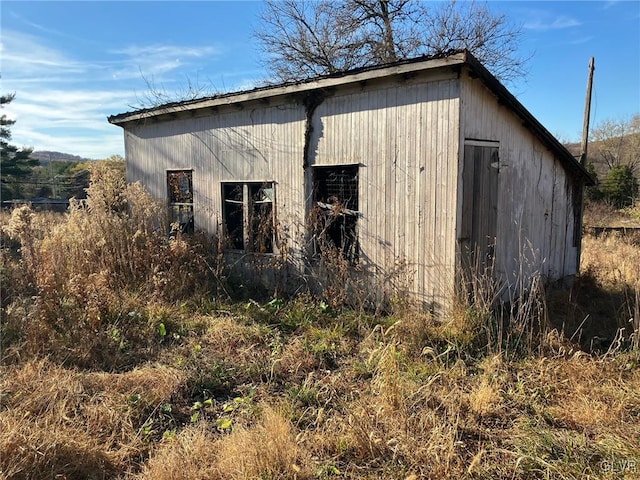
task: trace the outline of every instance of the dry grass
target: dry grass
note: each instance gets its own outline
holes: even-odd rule
[[[636,287],[640,279],[640,246],[626,240],[623,236],[613,234],[600,238],[586,236],[583,240],[582,269],[584,273],[593,275],[601,283],[607,287],[614,288],[620,288],[626,286]]]
[[[132,363],[149,359],[155,327],[153,312],[148,309],[149,304],[168,304],[205,297],[216,291],[218,274],[215,241],[201,236],[168,238],[164,221],[164,209],[137,184],[125,186],[120,173],[98,164],[93,168],[86,206],[73,202],[67,214],[37,214],[25,206],[16,208],[2,226],[3,244],[10,244],[1,255],[3,344],[5,349],[3,361],[13,361],[30,356],[53,355],[58,361],[86,368],[129,368]],[[19,350],[11,348],[19,344]]]
[[[266,408],[258,424],[250,428],[240,428],[221,440],[218,447],[218,464],[219,478],[238,479],[259,479],[263,478],[278,479],[303,479],[311,476],[305,466],[309,461],[308,454],[297,443],[295,430],[288,420],[271,408]]]
[[[333,479],[526,479],[639,478],[640,472],[640,351],[637,344],[640,247],[621,237],[584,238],[583,272],[573,288],[545,296],[542,287],[508,309],[495,309],[491,285],[477,285],[472,302],[462,298],[445,318],[403,308],[388,316],[333,308],[313,297],[227,304],[209,294],[191,296],[187,290],[203,293],[210,284],[193,273],[212,259],[191,239],[168,240],[151,225],[152,211],[123,215],[121,211],[95,207],[91,215],[80,209],[52,220],[21,210],[4,220],[3,256],[2,359],[0,386],[0,478],[21,479]],[[96,194],[102,205],[141,206],[112,188]],[[104,225],[120,225],[122,238],[114,238]],[[172,287],[174,280],[189,286],[185,291]],[[615,337],[617,327],[626,327],[623,335]],[[87,228],[89,241],[79,236]]]
[[[593,227],[640,227],[640,205],[633,206],[622,210],[618,210],[610,204],[603,202],[589,202],[585,205],[584,220],[584,224],[586,228]]]
[[[622,329],[620,338],[632,343],[636,349],[640,348],[640,245],[632,239],[626,238],[620,235],[612,234],[599,238],[588,236],[583,239],[582,276],[591,286],[586,294],[588,298],[586,305],[592,311],[584,313],[593,315],[592,324],[602,327],[607,325],[611,327],[603,334],[615,347],[616,333],[611,331],[616,328]]]
[[[114,475],[135,468],[135,459],[146,450],[143,426],[161,404],[170,400],[182,387],[185,378],[180,372],[163,366],[147,366],[123,374],[87,373],[65,369],[44,359],[3,369],[0,387],[3,409],[0,419],[0,464],[7,478],[45,479],[60,476],[67,478],[101,478]]]
[[[211,433],[212,425],[203,422],[197,426],[187,427],[173,438],[163,440],[153,451],[150,460],[144,465],[142,473],[136,478],[153,480],[202,479],[222,480],[298,479],[312,478],[306,465],[310,460],[308,453],[298,444],[292,425],[284,417],[271,407],[266,406],[255,426],[247,428],[237,428],[231,434],[220,437]]]
[[[173,439],[165,439],[158,444],[149,460],[143,467],[142,473],[135,478],[153,480],[205,480],[218,478],[216,465],[217,453],[213,447],[215,443],[215,436],[211,434],[206,425],[184,427]]]

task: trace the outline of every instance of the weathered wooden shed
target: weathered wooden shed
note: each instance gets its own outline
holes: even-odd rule
[[[310,255],[309,240],[324,235],[330,243],[342,249],[346,258],[379,278],[403,263],[412,272],[407,287],[411,296],[427,305],[445,304],[469,251],[476,251],[481,262],[491,258],[497,276],[507,284],[514,284],[520,275],[539,274],[550,282],[574,275],[579,267],[583,186],[591,181],[587,172],[494,76],[465,50],[447,56],[420,58],[292,83],[171,104],[110,116],[108,121],[124,129],[128,181],[139,181],[156,197],[166,202],[176,218],[212,233],[226,233],[230,251],[276,256],[286,243],[288,257],[302,260]],[[339,219],[317,231],[310,227],[310,218],[317,214]]]

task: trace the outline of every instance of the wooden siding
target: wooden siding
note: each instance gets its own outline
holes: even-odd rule
[[[275,181],[278,228],[294,252],[301,251],[305,235],[305,216],[310,203],[310,172],[314,165],[360,164],[359,203],[362,215],[358,223],[361,259],[366,269],[384,274],[406,262],[408,287],[415,298],[427,304],[443,304],[453,289],[459,146],[459,81],[456,73],[436,72],[390,81],[365,83],[333,92],[322,100],[311,116],[311,134],[308,138],[309,169],[304,168],[305,133],[307,129],[307,112],[302,100],[282,97],[277,103],[258,102],[221,108],[207,116],[125,125],[125,136],[128,181],[141,181],[155,197],[166,202],[166,170],[171,169],[193,169],[195,227],[217,233],[221,217],[221,181]]]
[[[221,181],[276,181],[276,207],[280,224],[286,223],[289,234],[295,237],[301,234],[304,205],[302,154],[304,142],[304,111],[293,105],[273,105],[244,110],[231,110],[210,116],[131,126],[126,133],[127,177],[129,181],[139,181],[158,199],[166,201],[166,169],[193,169],[194,206],[195,226],[213,233],[218,232],[221,219]]]
[[[313,128],[311,165],[360,164],[359,204],[362,215],[358,226],[362,263],[370,270],[388,272],[403,264],[409,272],[408,285],[414,297],[436,306],[444,304],[453,287],[455,260],[455,223],[458,147],[458,108],[459,84],[456,76],[433,81],[415,80],[389,84],[383,87],[344,93],[326,99],[315,111]]]
[[[577,272],[578,249],[574,245],[574,232],[573,183],[559,159],[540,142],[535,135],[522,124],[522,120],[498,102],[497,98],[477,80],[463,75],[461,86],[461,122],[460,141],[462,145],[466,139],[486,140],[499,142],[500,170],[499,177],[496,267],[499,275],[513,284],[533,273],[539,273],[549,280],[561,279]],[[461,188],[458,194],[461,204],[464,193]],[[459,206],[458,219],[462,214],[462,205]],[[463,165],[462,154],[459,160]],[[462,174],[459,181],[462,186]]]

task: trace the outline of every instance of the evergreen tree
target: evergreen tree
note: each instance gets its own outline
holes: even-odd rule
[[[10,126],[14,124],[16,120],[10,120],[4,113],[0,117],[0,145],[1,149],[0,154],[0,200],[9,200],[18,197],[21,191],[20,182],[31,175],[33,167],[39,164],[39,160],[30,158],[33,149],[19,148],[8,143],[11,138]],[[8,104],[14,99],[15,94],[0,95],[0,108],[4,108]]]
[[[617,165],[610,170],[604,182],[602,189],[605,199],[617,208],[623,208],[632,205],[638,193],[638,184],[637,180],[634,176],[630,165]]]
[[[590,161],[588,161],[586,167],[586,168],[589,173],[595,180],[595,186],[585,187],[586,198],[591,201],[601,201],[603,198],[603,193],[601,189],[601,183],[598,177],[594,164]]]

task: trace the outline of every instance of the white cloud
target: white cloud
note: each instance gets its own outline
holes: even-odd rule
[[[20,79],[58,74],[68,75],[72,74],[76,75],[86,71],[87,66],[42,43],[38,37],[9,30],[3,28],[2,39],[0,46],[0,53],[2,61],[3,78],[8,79]]]
[[[203,57],[212,55],[218,53],[217,49],[213,46],[197,47],[186,47],[170,45],[159,45],[140,46],[130,46],[120,49],[111,50],[111,53],[122,54],[133,58],[148,57],[152,58],[163,57]]]
[[[116,67],[112,74],[114,78],[122,79],[133,78],[138,78],[142,76],[154,76],[164,74],[190,64],[195,59],[205,59],[219,54],[219,50],[212,46],[196,47],[169,45],[156,45],[143,46],[130,46],[120,49],[115,49],[108,52],[114,55],[124,57],[121,61],[114,62]]]
[[[18,122],[12,126],[12,143],[21,146],[31,146],[38,150],[55,150],[95,158],[104,158],[115,153],[123,153],[122,130],[106,122],[108,115],[128,110],[137,103],[136,90],[143,91],[148,89],[145,79],[179,86],[190,73],[180,73],[192,66],[196,71],[199,63],[206,62],[219,53],[213,46],[137,45],[95,51],[95,57],[88,60],[77,58],[54,47],[52,42],[40,37],[4,28],[0,45],[2,63],[3,91],[16,92],[15,100],[2,111]],[[48,32],[43,26],[37,26],[41,31]]]
[[[563,29],[576,27],[581,25],[581,22],[571,17],[563,16],[553,16],[546,12],[537,12],[536,18],[534,18],[524,23],[523,28],[528,29],[542,31]]]
[[[5,107],[5,114],[17,121],[12,127],[13,143],[22,146],[30,146],[40,150],[53,150],[71,153],[91,158],[104,158],[112,154],[123,152],[122,131],[107,122],[106,117],[132,100],[132,94],[125,91],[53,90],[25,91],[10,104]]]
[[[97,159],[101,159],[106,158],[113,154],[118,154],[123,155],[124,150],[123,145],[123,135],[121,129],[108,125],[110,131],[106,131],[97,138],[95,134],[89,135],[83,135],[58,132],[49,133],[38,130],[30,129],[22,129],[21,135],[30,141],[19,145],[32,146],[36,146],[36,150],[47,150],[75,154],[86,158]]]
[[[578,45],[586,43],[590,41],[595,37],[591,36],[583,36],[585,37],[580,37],[568,42],[571,45]]]
[[[46,26],[41,25],[13,12],[10,12],[10,16],[16,19],[20,22],[30,27],[45,33],[52,34],[61,37],[73,39],[82,41],[82,39],[59,30],[45,27]]]

